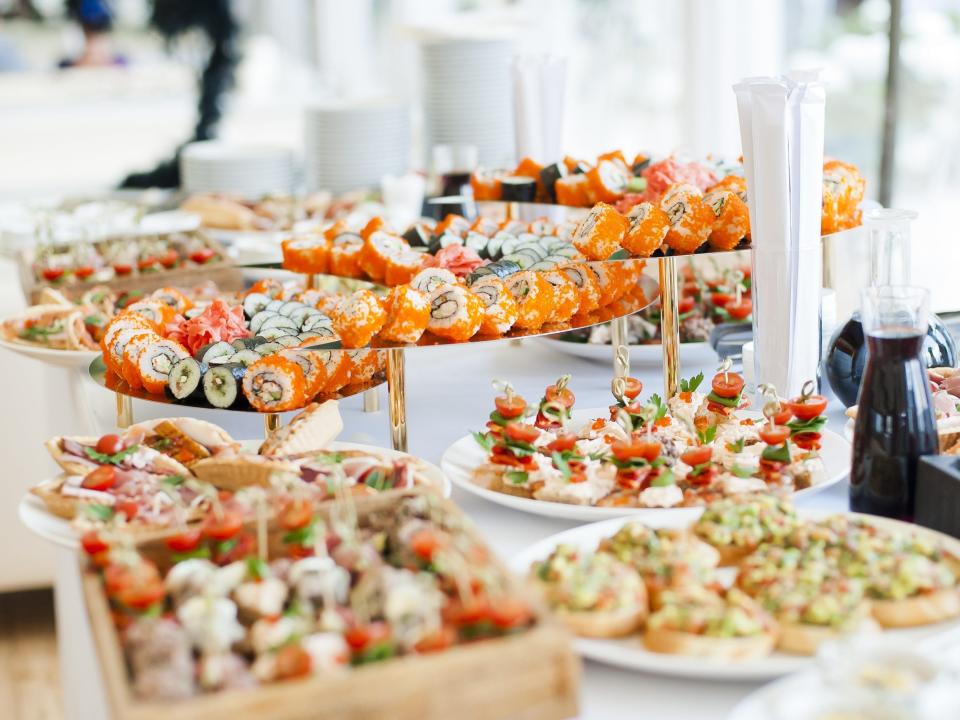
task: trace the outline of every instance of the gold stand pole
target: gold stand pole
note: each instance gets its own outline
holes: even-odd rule
[[[659,260],[659,275],[661,299],[661,327],[665,397],[669,399],[679,391],[679,313],[678,309],[680,290],[677,261],[676,257],[666,257]]]
[[[274,433],[280,429],[281,425],[281,417],[279,413],[266,413],[264,417],[265,439],[269,439]]]
[[[388,388],[389,408],[392,448],[397,451],[407,452],[407,434],[405,384],[405,358],[403,348],[390,348],[387,352],[387,361],[386,372]]]
[[[315,274],[306,274],[306,289],[317,289],[319,286],[319,275]]]
[[[613,352],[614,372],[614,377],[625,377],[629,376],[630,370],[630,360],[628,340],[628,326],[627,317],[622,317],[610,321],[611,335],[611,344]]]
[[[362,410],[366,413],[372,413],[380,411],[379,393],[377,388],[370,388],[362,393]]]
[[[132,398],[119,392],[115,392],[116,404],[116,424],[119,429],[125,429],[133,424],[133,417]]]

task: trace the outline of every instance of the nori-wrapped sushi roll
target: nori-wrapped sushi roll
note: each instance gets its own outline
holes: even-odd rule
[[[432,234],[428,228],[424,225],[418,223],[413,225],[404,232],[402,236],[412,247],[428,247],[432,238]]]
[[[191,357],[180,360],[173,365],[168,377],[168,390],[173,397],[178,400],[184,400],[193,396],[201,395],[200,389],[203,376],[208,370],[208,366]]]
[[[500,260],[489,264],[486,267],[490,269],[493,274],[502,279],[521,271],[521,267],[518,263],[505,259]]]
[[[566,165],[562,162],[554,163],[543,168],[540,173],[540,182],[548,198],[551,203],[555,202],[556,197],[555,192],[555,185],[558,179],[565,177],[568,174]]]
[[[239,404],[243,400],[243,395],[240,389],[240,383],[247,369],[241,364],[229,363],[217,366],[210,367],[203,377],[203,394],[207,401],[214,407],[221,409],[227,409]]]
[[[502,200],[508,202],[533,202],[536,195],[536,179],[522,176],[509,176],[502,179]]]
[[[210,343],[200,348],[195,355],[196,359],[203,363],[210,364],[220,362],[226,362],[226,360],[218,360],[218,358],[226,358],[234,354],[236,350],[230,343],[222,341]]]

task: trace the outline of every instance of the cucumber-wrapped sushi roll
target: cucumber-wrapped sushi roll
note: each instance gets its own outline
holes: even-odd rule
[[[600,306],[600,290],[596,274],[584,263],[578,263],[560,269],[573,283],[579,292],[579,313],[584,314],[597,310]]]
[[[355,292],[340,305],[333,317],[333,325],[344,348],[356,348],[365,346],[381,329],[386,319],[386,314],[381,300],[370,290],[363,289]]]
[[[143,347],[137,357],[137,367],[139,371],[139,377],[144,389],[151,394],[163,394],[166,387],[169,374],[174,364],[180,360],[191,356],[189,351],[181,344],[173,340],[161,338]]]
[[[614,202],[623,196],[629,179],[626,172],[625,164],[609,159],[603,159],[598,162],[596,166],[586,172],[585,176],[587,181],[588,194],[597,201],[607,203]]]
[[[384,283],[391,287],[408,283],[422,267],[425,258],[425,254],[417,252],[411,249],[407,249],[387,258],[385,269]]]
[[[602,202],[594,206],[575,232],[572,241],[575,247],[588,258],[592,260],[604,260],[620,249],[623,238],[628,226],[628,221],[610,205]]]
[[[514,326],[521,329],[530,330],[536,330],[542,326],[550,314],[553,301],[553,287],[538,272],[524,271],[510,276],[506,281],[507,288],[518,305],[518,318]]]
[[[284,268],[294,272],[313,274],[325,273],[329,271],[330,242],[321,234],[301,236],[288,238],[281,242]]]
[[[642,202],[630,209],[626,216],[629,224],[626,232],[621,242],[622,247],[634,256],[643,257],[648,257],[662,246],[670,228],[670,221],[668,216],[660,207],[649,202]]]
[[[323,388],[329,379],[326,368],[321,358],[306,350],[298,348],[286,348],[278,351],[279,356],[297,363],[303,372],[305,385],[305,393],[307,400],[312,400]]]
[[[463,342],[474,336],[479,330],[484,318],[484,309],[482,301],[475,295],[461,285],[443,285],[434,290],[429,296],[430,306],[430,318],[427,328],[435,335],[449,339],[455,342]]]
[[[709,191],[704,197],[704,203],[712,211],[714,219],[708,241],[711,248],[721,250],[733,250],[749,232],[749,212],[746,204],[732,191],[721,189]]]
[[[386,320],[380,332],[379,337],[387,341],[401,343],[416,343],[420,338],[427,327],[430,319],[430,304],[428,296],[412,287],[407,285],[402,285],[393,288],[388,295],[384,303],[386,314]]]
[[[202,382],[204,375],[208,368],[190,356],[181,360],[174,364],[169,374],[167,387],[171,395],[178,400],[183,400],[193,396],[198,396],[202,394]]]
[[[481,277],[474,281],[470,286],[471,291],[480,299],[484,306],[484,315],[480,330],[482,335],[499,336],[511,330],[519,315],[518,306],[503,281],[495,275],[490,274]]]
[[[303,406],[307,403],[305,378],[301,367],[294,361],[279,355],[269,355],[247,368],[242,381],[243,394],[253,408],[261,412],[278,412],[295,409]]]
[[[707,239],[711,231],[714,218],[713,212],[707,207],[699,190],[691,185],[677,184],[670,187],[661,199],[660,206],[668,215],[671,225],[666,237],[666,242],[673,251],[680,254],[694,253]]]
[[[547,317],[547,322],[554,323],[565,323],[578,312],[580,302],[578,289],[571,279],[559,269],[541,273],[542,277],[553,287],[553,300],[550,311]]]
[[[226,409],[242,404],[243,396],[241,385],[248,369],[238,364],[224,364],[207,368],[203,375],[202,382],[202,390],[204,398],[215,408]]]
[[[405,250],[409,250],[409,245],[400,237],[377,229],[367,235],[360,254],[359,262],[362,269],[373,280],[380,281],[384,279],[389,258]]]
[[[331,243],[329,255],[329,271],[333,274],[340,277],[363,278],[363,273],[359,263],[361,253],[363,246],[363,240],[358,234],[346,232],[336,236]]]
[[[457,285],[459,282],[456,275],[450,270],[443,268],[424,268],[415,275],[410,281],[410,285],[415,289],[428,295],[440,287],[450,285]]]

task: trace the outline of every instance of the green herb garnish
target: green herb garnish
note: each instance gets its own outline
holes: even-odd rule
[[[528,481],[529,477],[528,473],[524,471],[509,471],[505,473],[505,478],[515,485],[520,485],[525,483]]]
[[[554,466],[561,471],[565,481],[569,482],[572,475],[572,472],[568,463],[559,452],[553,452],[551,456]]]
[[[676,481],[674,473],[669,468],[665,468],[651,481],[650,486],[653,487],[664,487],[674,485]]]
[[[804,421],[795,419],[787,423],[787,427],[791,428],[791,436],[808,432],[819,432],[823,429],[827,422],[827,418],[823,416],[818,416],[812,419]]]
[[[735,409],[739,407],[741,400],[741,395],[739,394],[733,398],[727,398],[721,397],[712,391],[707,395],[707,400],[716,404]]]
[[[754,476],[754,472],[749,469],[734,465],[730,470],[733,475],[740,478],[749,478]]]
[[[771,461],[780,462],[788,464],[791,462],[789,443],[785,442],[783,445],[777,446],[768,445],[763,451],[761,457],[766,460]]]
[[[89,519],[100,522],[106,522],[113,518],[115,512],[112,506],[101,504],[90,504],[84,506],[84,513]]]
[[[741,438],[734,442],[728,443],[726,445],[727,450],[733,453],[739,453],[743,452],[745,445],[745,438]]]
[[[717,426],[713,425],[705,429],[707,430],[697,430],[697,437],[702,445],[707,445],[713,442],[716,436]]]
[[[701,372],[688,380],[686,379],[681,379],[680,384],[680,388],[682,392],[694,392],[700,386],[704,379],[704,374]]]
[[[488,454],[492,449],[495,443],[493,438],[490,434],[481,432],[473,432],[471,434],[473,438]]]
[[[247,575],[255,580],[262,580],[270,575],[270,571],[266,562],[257,555],[252,555],[247,557],[246,562]]]
[[[102,464],[106,464],[119,465],[123,460],[131,455],[139,449],[139,445],[135,444],[112,455],[108,455],[97,452],[94,448],[84,447],[84,451],[88,458]]]

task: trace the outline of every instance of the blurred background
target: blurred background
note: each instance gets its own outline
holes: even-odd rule
[[[0,0],[0,201],[103,191],[121,186],[172,185],[178,181],[175,151],[189,140],[210,138],[291,148],[300,180],[311,190],[339,170],[315,127],[327,122],[305,108],[391,99],[410,109],[397,169],[431,170],[431,146],[438,142],[474,142],[484,165],[510,165],[516,161],[512,88],[505,63],[516,53],[565,57],[566,79],[556,120],[563,152],[589,157],[613,148],[667,155],[738,157],[740,144],[732,83],[745,76],[819,67],[827,86],[826,153],[858,165],[868,180],[867,197],[879,198],[885,107],[895,116],[885,191],[890,204],[918,209],[916,267],[923,270],[918,280],[936,287],[935,306],[960,310],[960,295],[942,258],[954,240],[952,202],[960,183],[960,0],[685,0],[667,3],[650,0],[195,0]],[[895,102],[886,103],[891,7],[901,6],[900,74]]]

